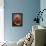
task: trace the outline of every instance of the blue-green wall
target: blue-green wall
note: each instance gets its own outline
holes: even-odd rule
[[[41,20],[40,25],[41,25],[46,27],[46,10],[43,12],[42,18],[43,16],[43,23]],[[43,11],[41,10],[46,9],[46,4],[46,0],[41,0],[40,3],[40,10]]]
[[[10,41],[17,41],[21,38],[23,37],[31,30],[33,22],[34,17],[36,17],[35,11],[36,13],[38,9],[39,12],[40,6],[40,0],[4,0],[4,18],[5,16],[4,20],[5,28],[5,33],[4,31],[5,35],[4,33],[5,37],[4,36],[5,40]],[[12,27],[12,22],[11,24],[12,20],[12,13],[16,13],[14,12],[22,12],[23,14],[23,26],[21,27]]]

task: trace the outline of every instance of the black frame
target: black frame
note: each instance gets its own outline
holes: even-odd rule
[[[12,26],[16,27],[17,26],[18,27],[23,25],[23,13],[12,13]],[[18,14],[21,18],[21,24],[19,25],[14,24],[13,20],[14,16],[17,16]]]

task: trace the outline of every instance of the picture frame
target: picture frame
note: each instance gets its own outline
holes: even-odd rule
[[[17,26],[22,26],[23,24],[23,13],[12,13],[12,26],[16,27]]]

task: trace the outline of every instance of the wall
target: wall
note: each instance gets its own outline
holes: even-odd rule
[[[33,22],[34,17],[36,17],[35,11],[36,12],[38,12],[40,9],[40,0],[4,0],[4,22],[5,30],[4,34],[5,36],[5,40],[10,41],[17,41],[21,38],[23,37],[31,30]],[[12,27],[12,22],[11,24],[12,20],[12,13],[16,13],[17,12],[22,12],[23,14],[23,26],[21,27]]]
[[[41,0],[40,3],[40,7],[41,11],[44,9],[46,9],[46,0]],[[40,25],[46,26],[46,11],[44,11],[42,16],[43,18],[43,23],[41,20]]]

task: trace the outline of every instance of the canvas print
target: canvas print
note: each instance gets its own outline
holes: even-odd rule
[[[12,26],[22,26],[23,17],[23,13],[12,13]]]

